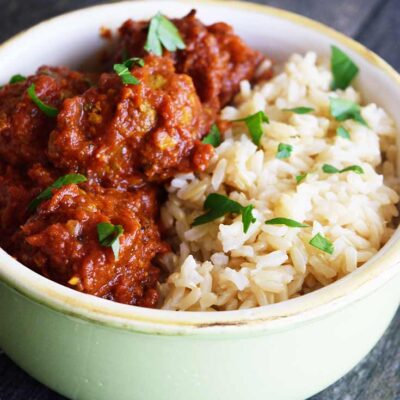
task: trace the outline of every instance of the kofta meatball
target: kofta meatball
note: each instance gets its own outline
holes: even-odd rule
[[[98,87],[90,89],[82,95],[65,100],[60,112],[56,129],[51,134],[49,144],[49,156],[54,165],[66,171],[78,171],[86,175],[90,181],[107,187],[126,188],[134,188],[142,185],[144,180],[160,182],[172,177],[176,172],[195,168],[202,169],[205,165],[193,165],[200,159],[207,161],[207,157],[198,157],[196,153],[212,152],[209,146],[202,145],[198,141],[205,133],[209,126],[190,77],[183,74],[176,74],[171,60],[150,55],[145,58],[143,67],[134,66],[131,71],[138,80],[139,84],[124,84],[118,74],[102,74]]]
[[[11,241],[11,237],[17,230],[19,226],[25,222],[28,216],[27,207],[34,195],[34,190],[28,178],[21,173],[9,167],[5,167],[0,176],[0,228],[1,232],[0,239],[0,246],[6,250],[10,251]]]
[[[156,198],[156,190],[149,186],[133,193],[121,192],[111,189],[94,188],[83,185],[70,184],[53,191],[52,198],[43,202],[16,234],[14,240],[21,245],[14,254],[21,262],[56,282],[72,287],[83,292],[127,304],[154,307],[159,299],[156,287],[159,274],[159,269],[152,265],[151,261],[158,253],[166,251],[167,247],[161,240],[155,220],[158,206]],[[123,226],[123,234],[118,238],[120,247],[116,256],[111,247],[104,247],[99,241],[97,227],[100,222]]]
[[[171,58],[178,73],[185,73],[192,77],[197,92],[210,118],[215,119],[220,108],[230,102],[239,89],[240,80],[251,80],[258,65],[263,58],[262,54],[247,46],[234,32],[232,27],[225,23],[217,23],[207,26],[198,20],[195,15],[196,13],[193,9],[186,17],[171,20],[178,29],[185,44],[186,49],[171,53],[164,50],[164,56]],[[149,21],[139,21],[127,20],[119,30],[120,35],[118,49],[115,56],[116,60],[134,56],[142,56],[146,54],[144,47],[148,33]]]
[[[49,134],[56,127],[56,118],[50,117],[41,111],[28,94],[27,89],[34,83],[35,91],[39,99],[45,104],[59,109],[64,99],[84,92],[90,86],[87,77],[83,74],[61,67],[54,68],[45,66],[40,68],[35,75],[29,77],[23,81],[6,85],[0,89],[0,157],[14,165],[31,165],[37,162],[45,162]]]

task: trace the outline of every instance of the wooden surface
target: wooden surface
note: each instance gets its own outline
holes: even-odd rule
[[[400,0],[261,0],[257,2],[294,11],[325,23],[360,41],[384,58],[400,71]],[[400,400],[400,310],[387,332],[370,354],[354,369],[339,381],[323,392],[313,397],[312,400]],[[93,4],[104,3],[108,1],[78,0],[0,0],[0,42],[20,31],[40,21],[67,11]],[[28,376],[7,358],[0,350],[0,400],[60,400],[64,399],[41,385]]]

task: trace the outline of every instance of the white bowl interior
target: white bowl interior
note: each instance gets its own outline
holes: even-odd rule
[[[331,44],[335,44],[342,48],[353,58],[360,68],[359,86],[366,100],[375,102],[384,107],[400,127],[400,114],[397,109],[400,102],[400,80],[386,65],[383,70],[377,64],[382,63],[376,57],[360,46],[349,41],[339,34],[283,12],[264,12],[245,4],[229,7],[229,2],[210,3],[206,2],[197,3],[173,1],[126,2],[94,7],[65,15],[43,23],[20,35],[0,47],[0,83],[7,82],[12,75],[17,73],[28,74],[33,73],[40,65],[64,65],[76,67],[89,58],[95,56],[107,44],[99,35],[100,26],[116,29],[128,18],[141,19],[149,19],[158,10],[171,17],[181,17],[195,7],[198,11],[198,17],[206,23],[210,23],[222,20],[234,26],[237,33],[249,44],[267,54],[279,62],[284,60],[294,52],[302,53],[312,50],[323,56],[329,57]],[[0,250],[0,277],[8,274],[8,280],[26,280],[21,285],[40,291],[54,302],[65,303],[63,295],[69,298],[68,305],[77,309],[84,303],[90,304],[90,312],[102,312],[106,310],[108,315],[141,318],[151,317],[157,320],[194,321],[215,321],[254,318],[261,313],[266,316],[287,314],[289,305],[305,305],[309,301],[334,295],[334,291],[341,288],[361,275],[360,270],[337,283],[312,294],[280,304],[269,306],[268,311],[263,307],[249,311],[217,313],[173,313],[157,310],[141,310],[137,308],[114,303],[82,294],[48,281],[28,270]],[[398,230],[390,242],[393,244],[399,241],[400,234]],[[9,265],[13,265],[14,272],[10,274]],[[385,247],[389,252],[391,244]],[[393,256],[389,262],[393,264]]]

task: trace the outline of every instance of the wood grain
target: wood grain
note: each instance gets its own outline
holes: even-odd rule
[[[290,10],[320,21],[360,41],[387,60],[400,71],[400,0],[261,0],[257,2]],[[354,369],[332,386],[309,400],[400,400],[400,310],[387,332],[370,354]],[[0,0],[0,42],[20,31],[36,23],[64,12],[94,4],[110,2],[106,0],[59,0],[55,1],[43,0]],[[14,364],[6,355],[0,353],[0,400],[60,400],[64,399],[31,378]]]

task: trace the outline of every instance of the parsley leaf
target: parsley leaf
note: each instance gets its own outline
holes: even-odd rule
[[[242,220],[244,233],[248,233],[247,232],[249,228],[252,223],[256,222],[256,218],[253,216],[252,212],[254,208],[254,206],[253,205],[249,205],[247,206],[242,208],[242,212],[241,210],[242,216]]]
[[[265,224],[270,225],[285,225],[289,227],[298,228],[302,228],[309,227],[309,225],[301,223],[292,219],[281,217],[277,217],[279,218],[275,218],[265,221]]]
[[[182,39],[178,30],[175,25],[159,12],[151,19],[148,32],[146,43],[144,47],[147,51],[152,53],[158,56],[162,56],[162,47],[172,52],[185,49],[185,44]]]
[[[208,195],[205,202],[203,208],[208,212],[198,217],[193,221],[192,226],[196,226],[208,223],[225,215],[229,213],[238,214],[242,214],[243,229],[246,234],[250,225],[257,221],[253,215],[253,206],[251,205],[244,207],[236,201],[230,199],[226,196],[217,193],[213,193]]]
[[[295,177],[296,181],[297,184],[301,183],[307,176],[308,175],[306,172],[305,174],[299,175],[298,175]]]
[[[360,107],[358,104],[351,101],[347,99],[340,98],[336,98],[330,97],[330,110],[331,114],[335,119],[339,121],[343,121],[348,119],[352,119],[358,122],[363,125],[368,127],[367,123],[361,115],[360,111]]]
[[[278,150],[276,154],[276,158],[281,159],[289,158],[293,149],[293,146],[288,144],[280,143],[279,142],[278,149]]]
[[[124,61],[122,64],[114,64],[113,68],[117,75],[121,77],[122,82],[125,84],[131,84],[136,85],[140,83],[138,79],[130,73],[130,68],[135,64],[136,64],[143,67],[144,65],[144,60],[140,58],[135,57]]]
[[[332,90],[341,89],[346,89],[358,73],[359,69],[355,63],[345,53],[335,46],[331,45],[331,70],[333,75]]]
[[[28,95],[35,104],[43,113],[49,117],[55,117],[57,116],[59,112],[57,108],[50,106],[47,105],[40,100],[35,91],[35,84],[32,84],[28,89],[27,91]]]
[[[235,120],[232,122],[245,122],[254,143],[258,146],[260,143],[261,138],[263,134],[262,123],[270,123],[268,118],[263,111],[258,111],[256,113],[241,119]]]
[[[124,230],[121,225],[115,225],[105,222],[97,224],[97,229],[98,239],[101,246],[106,247],[111,247],[114,254],[115,260],[118,260],[120,245],[119,237],[123,234]]]
[[[28,206],[28,210],[32,212],[35,211],[39,204],[40,204],[45,200],[49,200],[52,196],[52,192],[54,189],[58,189],[66,185],[72,184],[76,184],[81,183],[87,181],[87,179],[85,176],[78,174],[68,174],[59,178],[55,181],[47,188],[40,193],[36,198],[32,200]]]
[[[312,109],[314,108],[306,107],[294,107],[296,108],[284,109],[283,110],[283,111],[292,112],[292,113],[301,114],[305,114],[310,113],[316,110]]]
[[[309,242],[309,244],[316,248],[329,254],[333,254],[334,250],[334,246],[332,243],[319,233],[318,232]]]
[[[206,144],[210,144],[214,147],[216,148],[217,147],[221,144],[221,134],[216,124],[213,124],[210,129],[209,133],[202,139],[202,143]]]
[[[363,168],[357,165],[352,165],[348,167],[344,168],[340,170],[337,168],[329,164],[324,164],[322,168],[322,170],[326,173],[331,174],[338,173],[342,173],[350,171],[352,171],[358,174],[362,174],[364,173]]]
[[[12,84],[13,84],[25,81],[27,78],[24,76],[20,74],[15,74],[17,75],[13,75],[10,79],[9,83]]]
[[[336,131],[337,136],[342,137],[342,138],[350,140],[350,134],[347,129],[342,126],[339,126]]]

